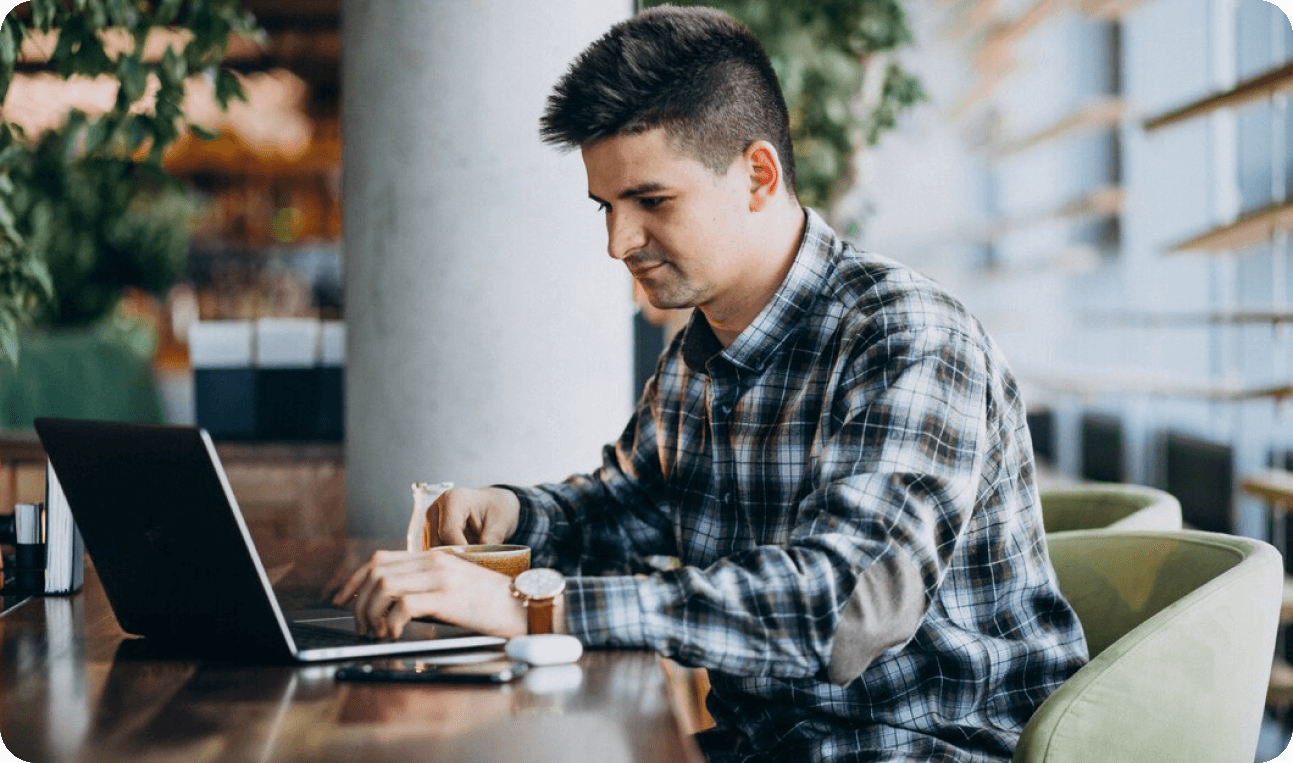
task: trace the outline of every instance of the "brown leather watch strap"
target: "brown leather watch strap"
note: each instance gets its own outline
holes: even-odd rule
[[[553,614],[555,607],[555,598],[538,600],[538,599],[524,601],[527,612],[527,629],[529,634],[548,634],[553,632]]]

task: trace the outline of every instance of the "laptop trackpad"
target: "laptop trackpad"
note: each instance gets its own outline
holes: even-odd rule
[[[319,608],[291,612],[290,618],[291,622],[358,636],[353,616],[348,611],[334,608]],[[401,636],[400,641],[415,641],[435,639],[468,634],[466,630],[445,624],[436,624],[414,620],[407,623]]]

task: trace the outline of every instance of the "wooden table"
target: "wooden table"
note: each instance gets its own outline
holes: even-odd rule
[[[702,759],[692,739],[684,734],[670,697],[659,657],[650,652],[589,650],[575,666],[537,668],[513,684],[495,687],[345,683],[333,680],[334,665],[250,665],[160,655],[145,641],[121,632],[92,567],[88,567],[84,591],[71,597],[31,598],[0,617],[0,736],[10,751],[25,760],[52,763],[67,761],[234,761],[241,763],[296,761],[351,763],[413,762],[538,763],[545,761],[616,763],[627,761],[698,762]]]

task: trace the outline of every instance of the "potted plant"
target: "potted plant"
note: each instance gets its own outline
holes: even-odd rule
[[[161,163],[166,150],[187,128],[205,140],[216,136],[185,119],[181,109],[187,77],[210,77],[221,108],[245,96],[236,75],[221,66],[231,34],[254,34],[255,23],[236,0],[32,0],[6,18],[0,29],[0,103],[7,93],[20,64],[38,66],[64,77],[109,77],[117,81],[116,97],[110,110],[93,117],[74,110],[60,128],[29,136],[15,123],[0,120],[0,357],[0,417],[0,428],[27,426],[32,415],[47,413],[75,414],[88,407],[102,417],[157,418],[156,398],[148,405],[147,394],[120,391],[139,388],[153,347],[151,336],[114,313],[124,292],[132,287],[162,293],[184,269],[193,205]],[[164,30],[170,41],[159,54],[150,52],[149,37]],[[45,60],[34,64],[23,57],[25,41]]]

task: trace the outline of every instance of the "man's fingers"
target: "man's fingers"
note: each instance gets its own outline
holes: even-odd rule
[[[375,579],[370,587],[362,593],[356,604],[356,624],[368,633],[381,638],[398,638],[408,620],[414,617],[441,614],[429,608],[443,592],[445,583],[441,565],[458,561],[441,552],[433,552],[422,558],[413,560],[413,564],[401,564],[402,571],[384,570],[383,576]]]
[[[333,579],[343,579],[344,583],[336,590],[332,600],[334,605],[343,606],[352,599],[361,591],[365,581],[380,571],[385,571],[396,565],[409,562],[415,560],[417,555],[406,552],[377,551],[366,562],[346,575],[340,573]]]
[[[433,551],[422,555],[418,571],[392,575],[385,569],[380,580],[367,582],[355,608],[356,624],[370,635],[392,639],[399,638],[412,618],[430,616],[484,633],[506,636],[524,634],[525,624],[524,610],[510,593],[508,576],[473,564],[450,553]]]
[[[443,543],[454,545],[465,544],[469,542],[466,537],[465,531],[468,520],[465,510],[458,507],[462,504],[453,504],[449,501],[445,501],[439,516],[438,536]]]
[[[385,618],[386,632],[392,640],[399,639],[408,623],[415,617],[436,616],[434,606],[436,599],[433,594],[423,592],[406,594],[398,598],[386,613]]]
[[[362,582],[353,599],[352,611],[358,628],[361,634],[383,636],[382,629],[383,618],[395,599],[411,587],[402,579],[417,571],[415,566],[412,570],[407,560],[377,568]]]
[[[361,594],[360,601],[357,605],[362,613],[362,619],[367,623],[374,634],[380,636],[380,623],[391,606],[392,602],[388,578],[375,578],[366,591]]]
[[[481,544],[499,544],[504,542],[507,538],[508,529],[503,527],[501,522],[497,520],[491,520],[491,515],[487,514],[483,519],[479,535]]]
[[[395,600],[385,614],[383,619],[381,636],[397,641],[401,636],[405,626],[413,616],[407,603],[408,596],[404,596]]]

